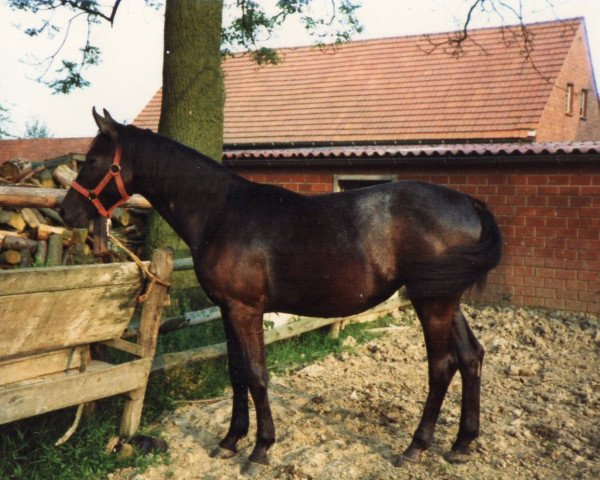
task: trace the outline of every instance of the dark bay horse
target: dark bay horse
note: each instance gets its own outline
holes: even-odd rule
[[[249,424],[248,391],[256,406],[257,440],[249,461],[268,464],[267,452],[276,437],[268,399],[262,313],[276,311],[320,317],[347,316],[373,307],[405,285],[424,330],[429,372],[429,391],[420,423],[400,460],[416,461],[431,444],[438,415],[450,381],[458,369],[463,380],[460,425],[452,452],[466,453],[479,432],[481,370],[484,352],[458,306],[462,293],[471,286],[484,282],[488,271],[498,264],[501,253],[501,237],[494,218],[482,202],[450,189],[420,182],[402,181],[347,192],[307,197],[281,188],[250,182],[196,151],[153,132],[116,123],[105,109],[104,117],[92,111],[100,131],[91,146],[73,187],[69,190],[61,206],[65,222],[72,227],[86,227],[92,216],[109,214],[112,207],[134,192],[145,196],[190,247],[198,280],[212,301],[221,308],[228,349],[229,374],[233,391],[233,406],[230,427],[215,456],[234,455],[238,440],[247,434]]]

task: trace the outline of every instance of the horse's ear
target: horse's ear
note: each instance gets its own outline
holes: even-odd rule
[[[105,109],[103,109],[103,112],[106,119],[114,123],[117,123],[112,117],[109,112]]]
[[[114,140],[116,140],[118,136],[118,123],[110,116],[109,112],[105,108],[103,111],[106,117],[103,117],[97,113],[95,107],[93,107],[92,111],[94,119],[97,125],[101,132],[105,134],[110,136]]]

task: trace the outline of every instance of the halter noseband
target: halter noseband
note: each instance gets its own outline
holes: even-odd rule
[[[114,209],[131,197],[127,192],[121,174],[121,168],[120,164],[121,158],[121,148],[117,145],[114,158],[109,170],[95,188],[91,189],[86,189],[76,181],[71,182],[71,187],[92,202],[100,215],[106,218],[110,217]],[[98,197],[113,177],[121,197],[117,202],[107,209],[103,206]]]

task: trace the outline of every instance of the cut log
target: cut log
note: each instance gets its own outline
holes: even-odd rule
[[[40,209],[43,214],[44,215],[50,219],[55,223],[57,223],[60,225],[65,226],[65,224],[61,216],[54,210],[50,208],[42,207]],[[45,223],[47,222],[43,222],[41,223]]]
[[[113,212],[110,219],[114,220],[124,227],[128,226],[131,220],[130,214],[127,210],[120,208],[116,208]]]
[[[38,241],[37,246],[35,251],[34,264],[39,267],[45,266],[47,258],[47,245],[46,241]]]
[[[4,241],[6,237],[16,236],[17,237],[26,238],[26,235],[22,233],[14,232],[15,231],[0,230],[0,246],[2,246]]]
[[[19,251],[13,250],[6,250],[0,254],[0,263],[13,266],[19,264],[21,260],[21,256]]]
[[[37,240],[49,240],[50,235],[55,234],[62,236],[65,240],[70,242],[73,237],[73,232],[67,228],[43,224],[38,227],[37,234]]]
[[[53,233],[49,235],[48,241],[46,267],[56,266],[60,266],[62,263],[62,247],[63,239],[62,235]]]
[[[21,207],[27,206],[40,207],[58,207],[63,200],[67,192],[63,189],[34,188],[7,186],[0,186],[0,204]],[[150,203],[142,196],[135,194],[122,205],[128,208],[138,208],[142,209],[151,208]]]
[[[26,238],[14,236],[6,236],[2,243],[3,248],[8,249],[16,250],[20,251],[27,248],[30,252],[34,252],[37,246],[37,242],[33,240]]]
[[[21,158],[16,158],[7,161],[1,165],[0,170],[0,176],[12,182],[16,182],[22,177],[28,173],[32,168],[31,162],[25,159]]]
[[[71,242],[74,246],[75,245],[85,244],[86,241],[88,236],[88,230],[84,228],[78,228],[72,230],[72,235]]]
[[[43,188],[49,188],[53,189],[57,187],[57,186],[52,177],[52,173],[50,170],[46,169],[39,174],[38,179]]]
[[[85,256],[86,256],[90,255],[92,251],[90,246],[86,243],[79,243],[81,244],[76,244],[71,247],[70,247],[74,255]]]
[[[35,168],[25,172],[18,178],[16,183],[21,183],[40,173],[46,169],[47,168],[43,165],[42,165]]]
[[[39,217],[32,208],[21,208],[21,214],[23,219],[28,226],[33,229],[37,229],[41,223]]]
[[[21,232],[25,229],[26,223],[22,215],[18,212],[4,211],[0,211],[0,224],[6,225],[11,227],[15,229],[16,231]]]
[[[32,263],[32,253],[30,249],[28,248],[24,248],[19,251],[21,258],[19,264],[20,267],[26,268],[31,267]]]
[[[67,166],[63,164],[58,166],[52,173],[52,178],[60,185],[65,188],[69,188],[71,184],[75,179],[77,177],[77,173]]]

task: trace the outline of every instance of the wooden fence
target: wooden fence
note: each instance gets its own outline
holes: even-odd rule
[[[265,343],[268,344],[300,335],[309,331],[329,326],[332,335],[336,336],[346,323],[370,321],[389,314],[395,314],[399,309],[409,303],[397,294],[385,302],[358,315],[342,318],[330,318],[298,317],[285,314],[266,314],[265,319],[269,320],[275,316],[286,321],[281,325],[265,330]],[[0,206],[19,207],[40,207],[53,208],[59,206],[67,190],[20,187],[10,187],[0,186]],[[193,362],[218,358],[226,354],[226,342],[200,347],[184,351],[164,354],[154,357],[152,371],[165,370],[186,365]],[[188,312],[182,315],[162,320],[159,333],[165,333],[188,327],[195,326],[221,318],[220,311],[216,306],[199,311]],[[147,200],[139,195],[135,195],[122,206],[140,208],[152,208]],[[174,271],[192,270],[193,266],[192,258],[174,260]],[[129,325],[123,334],[123,338],[132,338],[137,336],[137,325]]]

